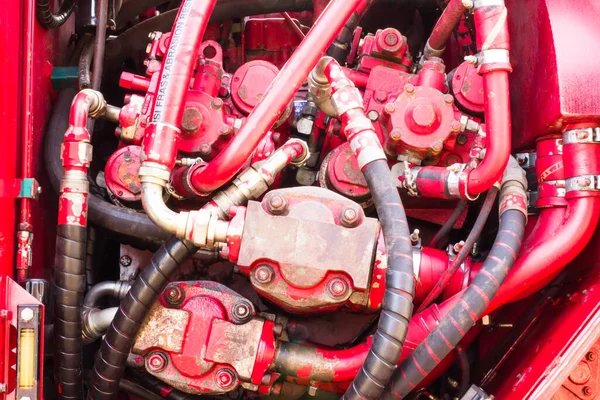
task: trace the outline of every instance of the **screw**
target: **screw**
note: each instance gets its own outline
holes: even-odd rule
[[[344,280],[340,278],[334,278],[329,282],[328,286],[328,290],[330,295],[335,298],[340,297],[342,297],[347,293],[348,289],[348,285],[345,280]]]
[[[378,103],[382,103],[386,101],[387,97],[388,97],[386,92],[381,90],[375,92],[375,99]]]
[[[155,31],[148,33],[148,37],[150,40],[154,40],[156,38],[157,32]]]
[[[582,390],[583,394],[587,396],[591,396],[593,393],[593,391],[591,387],[589,386],[584,386]]]
[[[33,310],[29,308],[26,308],[21,311],[21,318],[24,322],[28,322],[32,320],[34,316],[34,314]]]
[[[153,372],[158,372],[162,371],[165,367],[167,362],[166,358],[163,354],[159,353],[152,353],[148,356],[146,364],[148,369]]]
[[[221,369],[216,372],[216,379],[217,383],[221,388],[225,389],[230,388],[234,385],[236,378],[232,371],[231,371],[227,369]]]
[[[308,391],[308,395],[312,397],[316,396],[318,388],[318,387],[314,385],[310,385]]]
[[[287,201],[284,196],[283,196],[279,194],[275,194],[270,197],[268,201],[268,209],[271,213],[276,215],[283,214],[287,209]]]
[[[414,93],[415,89],[414,85],[409,83],[405,85],[404,90],[405,92],[409,94]]]
[[[229,126],[225,125],[223,125],[220,129],[219,133],[223,136],[228,136],[232,131],[232,130]]]
[[[379,119],[379,115],[377,111],[373,110],[372,110],[367,113],[367,117],[373,122],[375,122]]]
[[[176,285],[171,285],[166,289],[165,294],[165,298],[168,304],[175,306],[180,305],[184,301],[185,297],[185,291],[180,286]]]
[[[236,303],[235,303],[232,309],[232,317],[236,323],[243,323],[248,321],[252,316],[253,312],[253,307],[247,300],[242,300]]]
[[[348,207],[343,209],[340,216],[340,223],[344,226],[349,227],[353,227],[357,225],[360,219],[360,215],[358,211],[353,208]]]
[[[457,243],[453,246],[453,249],[455,253],[459,253],[462,248],[463,248],[465,243],[464,241],[461,241]]]
[[[447,380],[451,387],[452,386],[453,388],[457,388],[459,384],[458,383],[457,381],[449,377],[448,378]]]
[[[454,99],[452,95],[449,94],[444,96],[444,100],[446,104],[451,105],[454,103]]]
[[[595,361],[596,359],[596,354],[593,352],[588,352],[586,355],[586,359],[589,361]]]
[[[124,255],[120,257],[120,264],[125,267],[129,267],[132,263],[132,259],[131,257],[127,255]]]
[[[259,266],[258,266],[254,274],[256,281],[262,284],[266,284],[270,283],[273,279],[273,275],[274,275],[273,271],[271,267],[267,265],[261,265]]]
[[[473,0],[462,0],[462,4],[464,8],[469,9],[473,8],[474,7],[474,3]]]

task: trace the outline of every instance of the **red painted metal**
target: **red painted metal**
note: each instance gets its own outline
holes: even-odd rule
[[[179,11],[169,43],[166,58],[161,67],[155,97],[150,99],[152,106],[152,122],[146,130],[144,141],[144,153],[143,160],[156,163],[172,169],[175,164],[177,144],[180,134],[179,128],[183,115],[183,107],[201,42],[211,13],[217,0],[190,0],[184,2]]]
[[[523,2],[516,0],[507,0],[507,7],[519,12],[509,12],[509,27],[512,33],[511,40],[511,58],[515,66],[515,71],[511,78],[511,97],[514,103],[513,110],[513,137],[515,149],[533,148],[536,138],[551,133],[560,133],[566,124],[585,120],[599,121],[600,97],[600,79],[594,71],[595,57],[576,57],[575,54],[597,54],[600,50],[600,43],[594,39],[600,33],[600,29],[596,23],[597,17],[595,3],[581,2],[570,3],[564,0],[550,0]],[[540,64],[545,68],[538,68]]]
[[[463,4],[462,0],[450,0],[444,11],[436,23],[428,40],[428,46],[435,50],[441,50],[445,49],[446,43],[459,23],[461,19],[466,11],[466,9]]]
[[[107,161],[105,169],[105,181],[108,188],[119,200],[130,202],[141,200],[142,188],[138,173],[141,162],[140,156],[142,151],[140,146],[130,145],[132,146],[125,146],[114,152]]]
[[[229,144],[206,168],[191,176],[190,181],[196,191],[200,193],[207,194],[220,187],[228,181],[240,170],[254,150],[256,146],[279,117],[283,111],[289,104],[300,85],[324,53],[331,42],[349,16],[360,2],[360,0],[333,0],[319,19],[318,23],[314,26],[272,83],[262,99],[249,116],[238,133]]]

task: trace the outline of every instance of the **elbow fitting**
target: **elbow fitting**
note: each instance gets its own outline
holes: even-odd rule
[[[105,334],[116,314],[118,310],[118,306],[102,310],[97,308],[88,309],[83,311],[82,316],[82,339],[84,344],[88,344],[93,342]]]
[[[142,202],[144,210],[148,216],[156,225],[164,230],[173,234],[178,238],[192,242],[197,247],[212,247],[219,242],[226,242],[226,236],[228,225],[227,221],[220,221],[217,216],[208,209],[186,212],[175,212],[168,208],[163,197],[163,190],[169,180],[170,172],[166,167],[154,163],[144,162],[140,168],[139,174],[142,185]]]
[[[101,92],[91,89],[85,89],[80,92],[86,95],[88,103],[87,105],[88,111],[88,116],[91,118],[98,118],[102,116],[106,113],[107,108],[107,104],[105,99]]]
[[[311,73],[308,78],[309,94],[316,105],[319,109],[329,116],[333,117],[337,117],[338,115],[332,102],[332,87],[324,72],[326,65],[334,59],[330,57],[323,57],[317,64]]]
[[[100,299],[104,297],[111,297],[120,300],[125,297],[132,285],[132,282],[128,281],[107,281],[95,285],[89,290],[84,299],[84,308],[96,308]]]

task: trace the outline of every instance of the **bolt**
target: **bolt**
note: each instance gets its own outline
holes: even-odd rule
[[[184,131],[188,133],[195,133],[199,129],[202,124],[203,118],[201,113],[195,108],[190,107],[185,109],[183,113],[181,125]]]
[[[318,387],[314,385],[310,385],[308,391],[308,395],[312,397],[316,396],[318,388]]]
[[[468,139],[468,137],[467,136],[463,134],[459,134],[456,139],[456,143],[459,145],[464,145],[467,143]]]
[[[348,227],[353,227],[357,225],[360,220],[360,215],[358,211],[356,209],[348,207],[343,209],[340,215],[340,221],[341,225]]]
[[[26,308],[21,311],[21,316],[20,314],[21,319],[25,322],[28,322],[32,320],[34,316],[34,314],[33,310],[29,308]]]
[[[232,132],[232,128],[226,125],[223,125],[220,129],[219,133],[223,136],[227,136]]]
[[[457,243],[453,246],[453,249],[455,253],[459,253],[462,248],[463,248],[465,243],[464,241],[461,241]]]
[[[125,267],[129,267],[132,263],[132,259],[131,257],[127,255],[124,255],[120,257],[120,264]]]
[[[274,273],[271,267],[267,265],[261,265],[256,268],[254,275],[256,280],[256,281],[262,284],[266,284],[270,283],[273,279],[274,275]]]
[[[148,34],[148,38],[151,40],[154,40],[156,38],[157,32],[155,31],[153,31]]]
[[[388,114],[390,114],[394,113],[395,109],[395,105],[392,103],[387,103],[384,108],[384,112]]]
[[[228,369],[221,369],[216,372],[216,379],[217,383],[221,388],[226,389],[230,388],[235,384],[236,378],[233,372]]]
[[[419,229],[415,229],[412,233],[410,237],[412,244],[415,245],[419,242],[420,236],[420,231]]]
[[[593,393],[593,391],[591,387],[589,386],[584,386],[582,390],[583,394],[587,396],[591,396]]]
[[[464,57],[464,61],[470,64],[475,65],[478,63],[478,60],[476,56],[469,55]]]
[[[146,361],[147,367],[150,371],[155,372],[159,372],[163,370],[166,366],[167,361],[165,356],[161,353],[160,353],[154,352],[156,353],[151,353],[148,357]]]
[[[398,39],[397,35],[391,32],[387,34],[384,39],[386,44],[390,46],[393,46],[397,44],[398,43]]]
[[[375,100],[379,103],[384,103],[387,99],[387,93],[384,91],[380,90],[375,92]]]
[[[205,142],[206,143],[202,143],[199,150],[201,155],[206,156],[210,155],[212,151],[211,145],[210,144]]]
[[[440,153],[442,151],[444,143],[443,140],[438,138],[433,142],[431,146],[431,150],[436,154]]]
[[[253,311],[253,307],[247,300],[242,300],[236,303],[235,303],[232,309],[232,315],[234,322],[239,323],[243,323],[248,321],[252,317]]]
[[[595,361],[596,359],[597,358],[595,353],[593,352],[588,352],[586,355],[586,359],[589,361]]]
[[[520,378],[521,380],[523,376],[520,372],[519,374],[517,374],[516,378],[520,380]]]
[[[211,106],[213,109],[220,110],[223,105],[223,100],[219,98],[214,98],[211,102]]]
[[[174,306],[180,305],[184,301],[185,297],[185,291],[180,286],[176,285],[171,285],[166,289],[165,294],[165,298],[168,304]]]
[[[404,90],[406,93],[410,94],[414,93],[415,89],[414,85],[409,83],[405,85]]]
[[[400,140],[402,136],[402,132],[400,129],[396,128],[391,131],[389,136],[391,140],[398,141]]]
[[[286,211],[288,206],[287,201],[284,196],[279,194],[275,194],[270,197],[268,201],[268,210],[273,214],[278,215],[282,214]]]
[[[379,117],[379,113],[377,111],[373,110],[372,110],[367,113],[367,117],[373,122],[374,122],[378,121]]]
[[[454,99],[452,95],[449,94],[444,96],[444,100],[446,104],[451,105],[454,103]]]
[[[474,3],[473,0],[462,0],[462,4],[464,8],[469,9],[473,8],[474,7]]]
[[[520,166],[525,165],[528,161],[528,157],[524,155],[520,155],[517,157],[517,161]]]
[[[456,388],[457,388],[459,384],[458,383],[457,381],[449,377],[448,376],[447,380],[451,387]]]
[[[335,298],[342,297],[347,293],[348,289],[348,285],[345,280],[344,280],[340,278],[334,278],[329,282],[328,286],[328,290],[330,295]]]

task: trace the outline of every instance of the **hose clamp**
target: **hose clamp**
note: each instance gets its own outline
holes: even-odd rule
[[[510,54],[508,50],[502,49],[489,49],[487,50],[482,50],[476,55],[477,59],[477,65],[480,66],[488,64],[510,64]]]
[[[580,176],[573,177],[565,179],[565,188],[566,192],[579,191],[596,191],[600,190],[600,175],[582,175]]]
[[[595,144],[600,143],[600,127],[591,127],[589,128],[568,130],[568,131],[563,132],[563,145],[572,144]]]
[[[498,6],[505,7],[505,1],[503,0],[474,0],[473,3],[474,3],[473,10],[476,10],[483,7]]]

